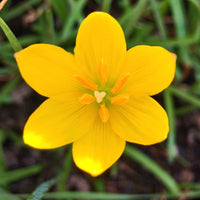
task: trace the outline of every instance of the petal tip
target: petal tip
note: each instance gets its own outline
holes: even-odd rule
[[[175,53],[171,53],[173,57],[175,62],[176,62],[177,58],[177,55]]]

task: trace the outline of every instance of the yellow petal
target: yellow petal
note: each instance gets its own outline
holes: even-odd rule
[[[63,49],[59,47],[53,45],[47,44],[35,44],[26,48],[21,51],[16,53],[15,56],[20,71],[25,81],[35,90],[42,95],[49,97],[56,95],[63,92],[71,90],[76,84],[76,81],[72,74],[72,71],[75,67],[74,56]]]
[[[131,48],[129,51],[128,49],[126,60],[123,66],[124,66],[123,70],[125,70],[131,74],[124,88],[124,92],[128,92],[136,96],[141,95],[154,95],[160,92],[169,86],[172,81],[174,77],[175,71],[175,57],[172,53],[161,47],[155,46],[151,46],[142,45]]]
[[[97,176],[104,172],[107,169],[113,164],[116,162],[123,152],[124,150],[125,145],[125,141],[115,134],[108,123],[103,123],[100,119],[96,119],[90,131],[78,140],[73,143],[73,158],[76,165],[81,169],[85,171],[93,176]]]
[[[143,97],[136,99],[130,98],[128,102],[122,105],[111,108],[110,118],[110,122],[113,130],[121,137],[127,141],[144,145],[149,145],[160,142],[166,139],[169,130],[168,119],[167,115],[165,111],[153,98],[149,97]]]
[[[92,124],[95,117],[94,113],[99,111],[97,108],[95,111],[93,104],[87,105],[82,105],[78,100],[78,96],[76,100],[70,98],[63,101],[64,97],[62,97],[60,102],[59,98],[55,99],[51,98],[42,103],[39,107],[29,118],[25,126],[23,138],[25,143],[35,148],[43,149],[47,149],[56,148],[72,142],[76,140],[86,133],[89,129]]]
[[[101,66],[101,68],[107,68],[102,70],[108,72],[108,80],[112,71],[112,79],[114,79],[119,67],[120,60],[122,60],[126,53],[126,44],[124,34],[122,29],[117,21],[113,17],[106,13],[102,12],[93,12],[84,19],[78,31],[76,42],[76,46],[74,51],[75,53],[75,57],[76,61],[80,64],[80,69],[86,76],[92,80],[99,80],[103,79],[103,81],[107,81],[107,73],[106,77],[102,77],[101,72],[99,75],[99,66],[103,64],[105,66]]]

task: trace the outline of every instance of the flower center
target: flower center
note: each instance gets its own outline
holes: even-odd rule
[[[106,95],[106,92],[102,91],[104,92],[94,91],[94,95],[96,99],[96,100],[97,103],[101,103],[103,99]]]
[[[83,85],[81,86],[83,86],[88,89],[88,93],[84,93],[79,99],[79,102],[83,104],[90,104],[96,100],[96,101],[99,105],[99,115],[103,123],[105,123],[109,120],[110,114],[108,107],[111,104],[119,105],[123,104],[127,102],[130,96],[126,95],[118,94],[119,91],[123,88],[127,81],[130,75],[130,73],[122,74],[117,80],[113,86],[114,87],[110,87],[108,80],[108,71],[107,66],[104,61],[103,58],[99,63],[98,67],[98,71],[97,71],[100,78],[102,84],[98,85],[94,82],[89,79],[88,78],[81,75],[77,75],[77,74],[74,76],[77,81]],[[105,91],[98,91],[102,89]]]

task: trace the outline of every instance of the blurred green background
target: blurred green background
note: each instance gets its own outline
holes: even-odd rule
[[[25,145],[22,140],[23,127],[28,117],[45,99],[36,93],[22,80],[13,56],[15,52],[6,37],[4,31],[0,30],[0,200],[45,199],[64,199],[68,200],[77,199],[171,199],[200,199],[200,105],[200,0],[101,0],[9,0],[0,12],[0,26],[3,27],[4,20],[16,36],[23,48],[34,43],[49,43],[58,45],[73,53],[77,31],[82,20],[91,12],[99,10],[109,13],[117,19],[124,30],[128,48],[141,44],[161,46],[177,54],[177,63],[176,74],[173,84],[162,93],[154,97],[166,110],[169,116],[170,130],[168,139],[160,144],[145,147],[140,145],[128,144],[123,155],[118,162],[98,178],[94,178],[76,168],[72,160],[70,145],[54,150],[36,150]]]

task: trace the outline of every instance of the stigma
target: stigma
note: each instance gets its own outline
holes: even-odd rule
[[[94,96],[96,99],[96,100],[97,103],[101,103],[106,95],[106,92],[102,91],[104,92],[94,91]]]

